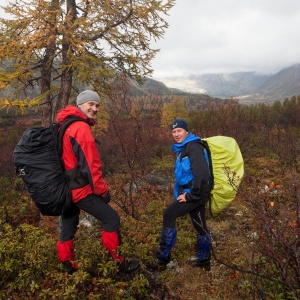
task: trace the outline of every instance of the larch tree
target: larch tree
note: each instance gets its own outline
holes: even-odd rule
[[[56,112],[67,105],[72,93],[78,93],[80,86],[87,86],[95,90],[101,95],[109,95],[111,81],[119,75],[134,79],[141,82],[144,77],[152,74],[151,61],[159,50],[152,47],[151,43],[155,40],[162,38],[168,24],[164,18],[175,4],[175,0],[47,0],[13,0],[3,9],[12,18],[8,19],[0,18],[0,92],[4,95],[1,101],[3,106],[7,105],[24,106],[42,105],[42,125],[52,122]]]
[[[180,118],[184,119],[188,121],[189,119],[189,115],[187,110],[184,105],[183,99],[179,96],[175,96],[170,103],[165,103],[163,106],[161,118],[161,123],[162,127],[166,128],[170,128],[169,127],[176,118]]]

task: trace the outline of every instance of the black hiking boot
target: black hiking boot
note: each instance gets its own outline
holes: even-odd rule
[[[123,261],[119,266],[119,272],[123,273],[127,273],[127,274],[135,271],[139,269],[140,265],[140,262],[137,260],[128,260],[124,259],[124,263]]]
[[[197,257],[190,259],[190,260],[186,262],[193,267],[196,267],[204,269],[206,271],[210,271],[211,267],[211,261],[210,263],[211,256],[211,252],[212,246],[210,233],[208,233],[203,235],[198,235],[197,239],[197,243],[198,249]]]
[[[153,262],[146,262],[145,265],[148,268],[154,271],[161,271],[165,270],[167,266],[171,260],[171,256],[169,255],[166,260],[163,260],[159,259],[159,255],[157,253],[154,258]]]
[[[210,271],[211,269],[211,263],[210,258],[202,260],[200,260],[196,258],[191,258],[193,259],[188,260],[186,263],[191,266],[194,267],[201,268],[206,271]]]
[[[63,262],[62,265],[62,269],[65,273],[66,272],[71,275],[72,274],[78,270],[78,268],[77,264],[73,264],[69,261],[65,261],[67,262]]]

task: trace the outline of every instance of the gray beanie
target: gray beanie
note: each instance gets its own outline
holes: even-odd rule
[[[86,90],[82,92],[77,96],[77,98],[76,102],[78,106],[79,105],[84,103],[88,101],[98,101],[96,102],[100,103],[100,99],[99,95],[95,92],[90,90]]]

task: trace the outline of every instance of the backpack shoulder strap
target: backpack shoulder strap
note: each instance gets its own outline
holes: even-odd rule
[[[63,150],[63,137],[65,132],[70,125],[75,122],[79,121],[87,123],[85,120],[79,117],[75,116],[71,116],[67,118],[67,119],[62,125],[58,125],[59,130],[58,135],[58,147],[59,155],[62,156]]]
[[[187,154],[192,143],[197,143],[201,144],[204,148],[205,149],[204,154],[209,167],[210,178],[209,182],[210,190],[212,190],[214,186],[214,179],[212,162],[212,158],[210,149],[208,144],[207,141],[201,139],[199,140],[192,141],[188,143],[187,144],[184,150],[184,152],[185,150]]]
[[[210,149],[207,142],[205,140],[199,139],[201,140],[196,140],[188,143],[187,145],[187,149],[189,149],[189,148],[192,143],[196,143],[201,144],[206,151],[205,156],[206,159],[209,164],[211,161],[211,154]]]
[[[196,143],[201,144],[206,150],[208,147],[208,146],[206,142],[201,139],[199,140],[195,140],[187,143],[183,151],[182,152],[183,155],[181,156],[184,156],[189,153],[189,150],[191,146],[191,144]]]
[[[66,130],[72,123],[79,121],[87,123],[85,120],[79,117],[75,116],[71,116],[67,118],[67,120],[61,125],[58,124],[60,123],[56,123],[51,127],[53,127],[55,128],[53,129],[58,131],[57,135],[58,135],[58,146],[59,155],[62,156],[63,150],[63,137]],[[96,139],[95,138],[95,142],[99,145],[102,143]]]
[[[185,155],[189,152],[189,149],[192,143],[197,143],[201,144],[204,148],[204,153],[206,160],[208,164],[209,170],[209,190],[212,191],[214,187],[214,178],[212,162],[212,158],[210,149],[208,144],[206,140],[203,140],[202,139],[198,140],[192,141],[188,143],[183,151]],[[211,204],[212,198],[210,194],[209,202],[209,206],[210,214],[213,216],[211,209]]]

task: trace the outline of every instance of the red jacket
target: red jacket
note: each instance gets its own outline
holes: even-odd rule
[[[74,115],[83,119],[87,122],[73,122],[67,129],[63,138],[63,156],[62,156],[65,166],[66,171],[74,169],[78,165],[83,175],[88,179],[89,183],[83,187],[71,191],[73,202],[77,202],[84,198],[88,195],[93,193],[105,197],[108,192],[108,187],[102,176],[102,166],[100,158],[90,126],[94,126],[95,121],[87,117],[79,108],[70,105],[57,113],[57,121],[62,123],[70,116]]]

